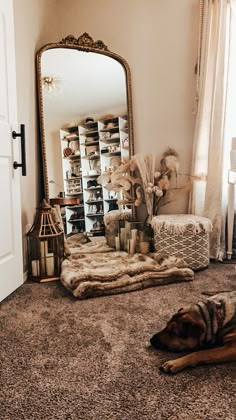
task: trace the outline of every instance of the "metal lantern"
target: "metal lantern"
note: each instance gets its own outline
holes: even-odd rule
[[[61,265],[64,252],[64,233],[58,222],[55,222],[53,215],[52,208],[44,199],[37,210],[34,222],[31,228],[27,234],[28,254],[28,268],[29,278],[40,282],[44,282],[56,280],[60,278]]]

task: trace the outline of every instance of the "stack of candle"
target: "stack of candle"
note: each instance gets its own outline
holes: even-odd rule
[[[31,263],[32,274],[34,277],[45,276],[49,276],[49,277],[54,275],[54,254],[52,253],[46,253],[43,257],[42,255],[40,260],[32,260]]]
[[[54,254],[48,252],[48,241],[42,241],[40,244],[40,260],[32,260],[31,264],[33,276],[38,277],[39,275],[42,276],[53,276],[54,274]]]
[[[116,236],[115,240],[116,250],[118,251],[122,250],[126,251],[130,254],[133,255],[136,251],[136,247],[138,239],[138,230],[136,229],[130,229],[126,227],[122,227],[120,230],[120,235]]]
[[[120,227],[118,236],[116,236],[116,250],[122,250],[127,252],[132,255],[139,252],[145,254],[150,252],[150,243],[149,239],[147,226],[143,222],[139,222],[135,221],[126,220],[124,221],[120,221]]]

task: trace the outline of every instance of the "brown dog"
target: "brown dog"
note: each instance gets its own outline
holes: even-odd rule
[[[217,363],[231,361],[236,361],[236,292],[227,292],[215,295],[203,302],[197,303],[185,308],[181,308],[170,320],[164,329],[153,336],[150,341],[156,349],[167,350],[176,352],[190,350],[198,350],[177,359],[165,362],[161,367],[164,372],[169,373],[175,373],[187,367],[193,367],[200,364]]]

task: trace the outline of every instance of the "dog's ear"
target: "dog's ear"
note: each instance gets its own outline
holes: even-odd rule
[[[201,336],[204,331],[204,328],[202,324],[191,320],[187,320],[182,323],[182,336],[188,338],[186,337],[198,338]]]

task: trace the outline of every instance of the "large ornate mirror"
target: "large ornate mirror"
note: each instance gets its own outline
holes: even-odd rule
[[[101,173],[112,171],[126,158],[133,154],[133,139],[131,85],[130,69],[126,61],[118,55],[110,51],[102,41],[95,41],[86,33],[77,39],[71,35],[59,42],[46,45],[37,53],[37,73],[41,139],[45,198],[53,204],[58,203],[65,208],[65,230],[67,234],[86,231],[101,234],[103,229],[103,215],[109,211],[117,208],[117,192],[107,190],[97,183],[97,179]]]

